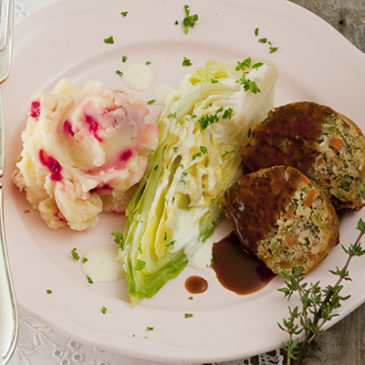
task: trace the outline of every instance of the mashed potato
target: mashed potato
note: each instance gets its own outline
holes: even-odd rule
[[[135,187],[145,172],[148,153],[158,145],[159,130],[156,124],[149,124],[144,121],[149,110],[143,102],[124,92],[107,90],[100,82],[88,82],[82,89],[65,80],[60,80],[52,92],[42,94],[32,101],[26,128],[22,134],[23,150],[13,175],[13,180],[20,190],[25,190],[27,199],[34,209],[38,209],[42,217],[50,228],[56,229],[68,225],[75,230],[83,230],[95,225],[99,214],[103,211],[123,213]]]

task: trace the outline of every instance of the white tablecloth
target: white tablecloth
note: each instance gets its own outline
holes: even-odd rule
[[[159,363],[155,362],[135,359],[111,352],[73,340],[49,327],[20,308],[20,326],[18,343],[13,356],[9,362],[9,365],[79,365],[85,364],[90,365],[154,365]],[[15,24],[21,19],[40,9],[45,6],[57,1],[55,0],[15,0]],[[257,356],[254,360],[246,359],[224,363],[224,365],[248,365],[252,364],[267,365],[282,365],[283,359],[277,350],[271,354],[265,354]]]

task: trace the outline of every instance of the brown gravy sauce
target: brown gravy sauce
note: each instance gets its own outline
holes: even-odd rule
[[[208,281],[203,278],[199,276],[189,276],[185,281],[185,287],[188,292],[192,294],[200,294],[206,291],[208,287]]]
[[[315,157],[318,155],[318,140],[321,134],[323,122],[327,115],[331,115],[335,112],[329,107],[310,102],[298,102],[274,108],[269,114],[264,123],[258,125],[253,132],[253,137],[249,143],[242,151],[242,159],[245,165],[251,170],[257,170],[261,168],[277,165],[283,165],[295,167],[305,173],[309,171],[313,165]]]
[[[259,290],[265,286],[275,275],[267,268],[265,264],[254,256],[254,255],[243,249],[242,245],[239,241],[238,237],[233,233],[214,244],[213,250],[214,258],[214,264],[213,268],[220,283],[227,289],[241,295],[245,294],[249,294]]]

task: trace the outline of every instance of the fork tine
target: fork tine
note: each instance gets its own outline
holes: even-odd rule
[[[10,69],[12,49],[13,28],[14,8],[14,0],[6,0],[5,6],[1,6],[1,11],[5,10],[5,15],[3,19],[5,20],[4,35],[3,41],[0,50],[0,84],[8,77]]]

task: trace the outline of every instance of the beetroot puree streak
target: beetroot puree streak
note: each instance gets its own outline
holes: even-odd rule
[[[30,111],[30,116],[33,118],[39,118],[40,114],[40,102],[38,101],[32,101]]]
[[[48,168],[51,173],[51,180],[56,181],[61,181],[62,179],[61,170],[62,172],[62,167],[58,161],[51,156],[49,156],[45,153],[43,149],[39,150],[39,158],[42,164]]]
[[[131,149],[128,149],[124,151],[120,154],[120,161],[125,162],[126,162],[132,157],[133,153]]]
[[[106,191],[112,191],[113,189],[113,187],[108,184],[101,184],[103,185],[99,185],[91,189],[90,192],[91,193],[97,192],[101,190]]]
[[[73,137],[75,134],[72,129],[72,126],[70,122],[68,121],[70,120],[65,120],[67,121],[64,121],[63,127],[66,134],[67,134]]]
[[[100,126],[99,122],[92,116],[87,114],[84,114],[85,121],[88,125],[89,126],[89,130],[99,142],[102,142],[102,138],[99,137],[97,133],[98,130]]]

